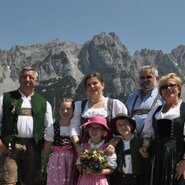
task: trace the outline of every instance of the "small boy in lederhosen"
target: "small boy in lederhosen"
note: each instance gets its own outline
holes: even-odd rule
[[[114,135],[121,138],[116,147],[117,162],[118,166],[111,178],[111,185],[144,185],[144,160],[141,156],[139,152],[139,149],[142,145],[142,139],[137,137],[133,134],[136,127],[136,123],[135,122],[132,118],[127,115],[123,114],[118,114],[114,119],[113,117],[112,122],[111,124]]]

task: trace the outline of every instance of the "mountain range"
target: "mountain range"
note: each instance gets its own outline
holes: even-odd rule
[[[44,96],[52,105],[55,113],[56,102],[65,97],[70,97],[76,100],[86,99],[86,95],[83,80],[84,76],[93,72],[98,72],[103,75],[105,83],[105,95],[113,98],[117,98],[124,102],[128,95],[130,93],[138,88],[138,71],[141,66],[146,65],[153,65],[157,67],[160,76],[161,76],[170,72],[174,72],[180,76],[185,81],[185,45],[180,45],[175,48],[169,53],[165,53],[160,50],[152,50],[145,48],[135,52],[132,56],[127,48],[120,40],[115,32],[108,33],[102,32],[83,44],[79,44],[71,42],[66,42],[56,39],[46,44],[38,44],[27,46],[20,46],[18,45],[14,46],[9,50],[0,50],[0,95],[4,92],[18,88],[19,84],[18,79],[21,69],[25,66],[32,66],[36,68],[39,74],[39,83],[37,87],[37,91]],[[185,95],[184,90],[182,95]]]

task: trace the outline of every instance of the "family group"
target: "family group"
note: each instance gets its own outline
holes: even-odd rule
[[[155,66],[141,66],[138,72],[138,84],[139,88],[130,94],[125,102],[120,100],[107,97],[104,95],[105,85],[102,75],[96,72],[87,75],[84,79],[84,86],[88,98],[80,101],[75,101],[68,97],[58,101],[58,110],[60,118],[54,121],[52,114],[52,108],[49,102],[34,90],[38,82],[38,74],[35,68],[31,67],[24,67],[20,73],[19,80],[20,85],[18,89],[10,92],[5,92],[0,98],[0,185],[185,185],[185,105],[181,96],[183,81],[176,73],[170,73],[160,77]]]

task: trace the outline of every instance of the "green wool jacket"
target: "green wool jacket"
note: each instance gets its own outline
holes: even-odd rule
[[[12,140],[17,132],[17,121],[19,113],[23,100],[19,91],[18,90],[9,92],[3,94],[3,114],[2,123],[1,138],[5,144],[5,145],[9,146],[8,145]],[[33,136],[36,143],[38,144],[41,139],[43,138],[44,134],[44,119],[46,111],[46,100],[38,94],[34,92],[34,94],[31,98],[32,113],[33,119]]]

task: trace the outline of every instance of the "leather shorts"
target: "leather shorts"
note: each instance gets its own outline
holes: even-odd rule
[[[12,151],[5,158],[3,168],[4,177],[4,181],[7,183],[21,182],[26,184],[29,185],[39,185],[40,183],[40,174],[41,160],[41,156],[40,151],[35,143],[34,139],[30,138],[16,138],[13,140],[12,147]]]

